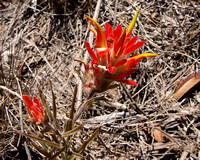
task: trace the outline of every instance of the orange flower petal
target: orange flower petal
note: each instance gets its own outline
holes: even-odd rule
[[[90,44],[86,41],[84,41],[86,47],[88,51],[88,52],[93,60],[97,61],[97,56],[96,55],[90,46]]]
[[[116,58],[120,57],[122,53],[123,49],[123,46],[126,35],[126,33],[125,29],[124,29],[120,37],[117,42],[114,46],[114,50],[115,56],[114,54],[115,58]]]
[[[35,125],[37,125],[41,124],[44,120],[44,116],[43,107],[40,101],[37,101],[39,100],[35,97],[33,97],[34,102],[32,101],[30,97],[26,95],[22,95],[22,98],[25,104],[26,104],[27,110],[31,117],[30,120],[31,118],[33,122],[37,124]]]
[[[27,95],[22,95],[22,98],[27,108],[27,110],[32,117],[31,110],[33,105],[34,105],[31,99],[32,98]]]
[[[127,59],[124,59],[120,61],[115,64],[114,66],[117,67],[124,65],[127,61]]]
[[[98,22],[97,22],[88,16],[86,16],[87,19],[94,28],[95,29],[97,33],[96,40],[96,48],[106,48],[106,42],[104,34],[102,29]]]
[[[128,76],[132,74],[136,71],[136,69],[132,69],[127,72],[123,73],[122,73],[117,76],[114,77],[115,80],[119,80],[123,79]]]
[[[137,36],[134,37],[127,43],[126,48],[128,48],[132,46],[132,45],[136,43],[137,39]]]
[[[124,80],[118,80],[119,82],[131,85],[136,86],[137,86],[137,83],[135,81],[123,79]]]
[[[141,41],[139,42],[138,42],[132,46],[129,47],[125,49],[124,53],[123,54],[124,56],[128,55],[132,53],[140,47],[145,43],[145,41]]]
[[[109,63],[108,67],[108,71],[112,74],[116,71],[116,67],[112,67]]]

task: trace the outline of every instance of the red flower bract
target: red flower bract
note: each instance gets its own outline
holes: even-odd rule
[[[22,98],[25,104],[26,104],[27,110],[29,113],[31,117],[31,119],[28,119],[32,122],[37,124],[35,125],[38,125],[42,123],[43,123],[44,119],[44,114],[43,107],[40,101],[35,97],[33,97],[33,102],[30,97],[26,95],[22,95]]]
[[[112,29],[111,24],[106,23],[104,31],[96,21],[86,15],[87,19],[95,29],[89,29],[94,33],[96,38],[95,42],[95,46],[96,54],[92,49],[87,41],[85,41],[85,45],[92,59],[91,65],[93,73],[92,78],[93,76],[93,82],[89,82],[85,86],[93,87],[97,92],[101,92],[111,88],[111,84],[113,81],[117,81],[128,84],[133,85],[137,85],[136,82],[129,80],[125,80],[126,77],[132,74],[136,71],[135,67],[142,58],[149,57],[154,57],[158,54],[148,53],[144,53],[140,55],[135,54],[132,58],[126,58],[145,43],[144,41],[137,42],[137,36],[133,37],[132,38],[131,33],[135,24],[139,12],[138,10],[135,16],[130,24],[127,28],[123,30],[121,25],[117,26],[115,30]],[[88,71],[91,75],[91,71],[88,66],[88,65],[84,65],[87,66],[86,71],[86,75]]]

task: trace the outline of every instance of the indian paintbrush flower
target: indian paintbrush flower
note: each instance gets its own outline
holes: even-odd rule
[[[44,112],[43,107],[40,101],[35,97],[33,97],[33,101],[30,99],[32,98],[27,95],[22,95],[22,98],[26,106],[27,110],[31,117],[30,119],[27,119],[31,122],[35,123],[37,125],[41,124],[42,122],[43,124],[44,118]]]
[[[96,39],[95,44],[96,55],[92,49],[87,41],[84,42],[87,49],[92,59],[91,63],[92,71],[89,67],[89,64],[84,63],[87,77],[88,82],[84,86],[92,88],[97,92],[102,92],[112,87],[112,81],[116,81],[132,85],[137,85],[135,81],[124,79],[128,76],[134,73],[136,70],[135,68],[140,60],[146,57],[154,57],[158,54],[149,53],[145,53],[138,55],[137,53],[130,58],[126,58],[145,43],[145,41],[141,41],[137,42],[137,36],[133,37],[132,38],[131,33],[136,22],[137,17],[139,13],[138,10],[135,16],[129,26],[123,30],[121,25],[117,26],[117,27],[114,31],[110,24],[106,23],[104,31],[101,27],[98,22],[87,16],[86,17],[89,22],[95,29],[90,29],[95,35]]]

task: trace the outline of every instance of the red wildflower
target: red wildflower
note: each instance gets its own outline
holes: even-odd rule
[[[139,11],[138,11],[130,24],[126,29],[122,30],[122,26],[120,24],[114,31],[111,26],[111,25],[107,23],[104,30],[100,26],[98,22],[87,16],[87,19],[95,29],[89,29],[94,32],[96,39],[95,44],[96,55],[86,40],[85,43],[87,49],[92,59],[91,65],[93,73],[92,78],[93,76],[93,82],[89,82],[84,86],[89,86],[89,87],[93,86],[97,92],[101,92],[106,90],[110,88],[113,81],[117,81],[128,84],[133,85],[137,85],[135,81],[124,79],[128,76],[134,73],[136,70],[135,68],[139,61],[145,57],[154,57],[158,54],[146,53],[139,55],[135,54],[132,58],[126,58],[128,56],[145,43],[145,41],[136,42],[137,40],[137,36],[133,37],[132,38],[131,33],[135,24]],[[85,64],[86,72],[91,72],[87,64]]]
[[[43,107],[40,101],[35,97],[33,97],[34,102],[32,101],[30,97],[26,95],[22,95],[22,98],[25,104],[26,104],[27,110],[29,113],[31,117],[32,118],[28,120],[34,123],[36,123],[36,125],[38,125],[42,123],[43,123],[44,119],[44,114]]]

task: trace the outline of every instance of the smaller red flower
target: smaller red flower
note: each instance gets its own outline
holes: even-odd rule
[[[36,124],[37,125],[41,125],[39,124],[43,123],[44,119],[44,114],[43,107],[40,101],[35,97],[33,97],[33,101],[30,99],[32,98],[26,95],[22,95],[22,98],[27,108],[27,110],[29,113],[31,117],[29,120],[30,121]]]

